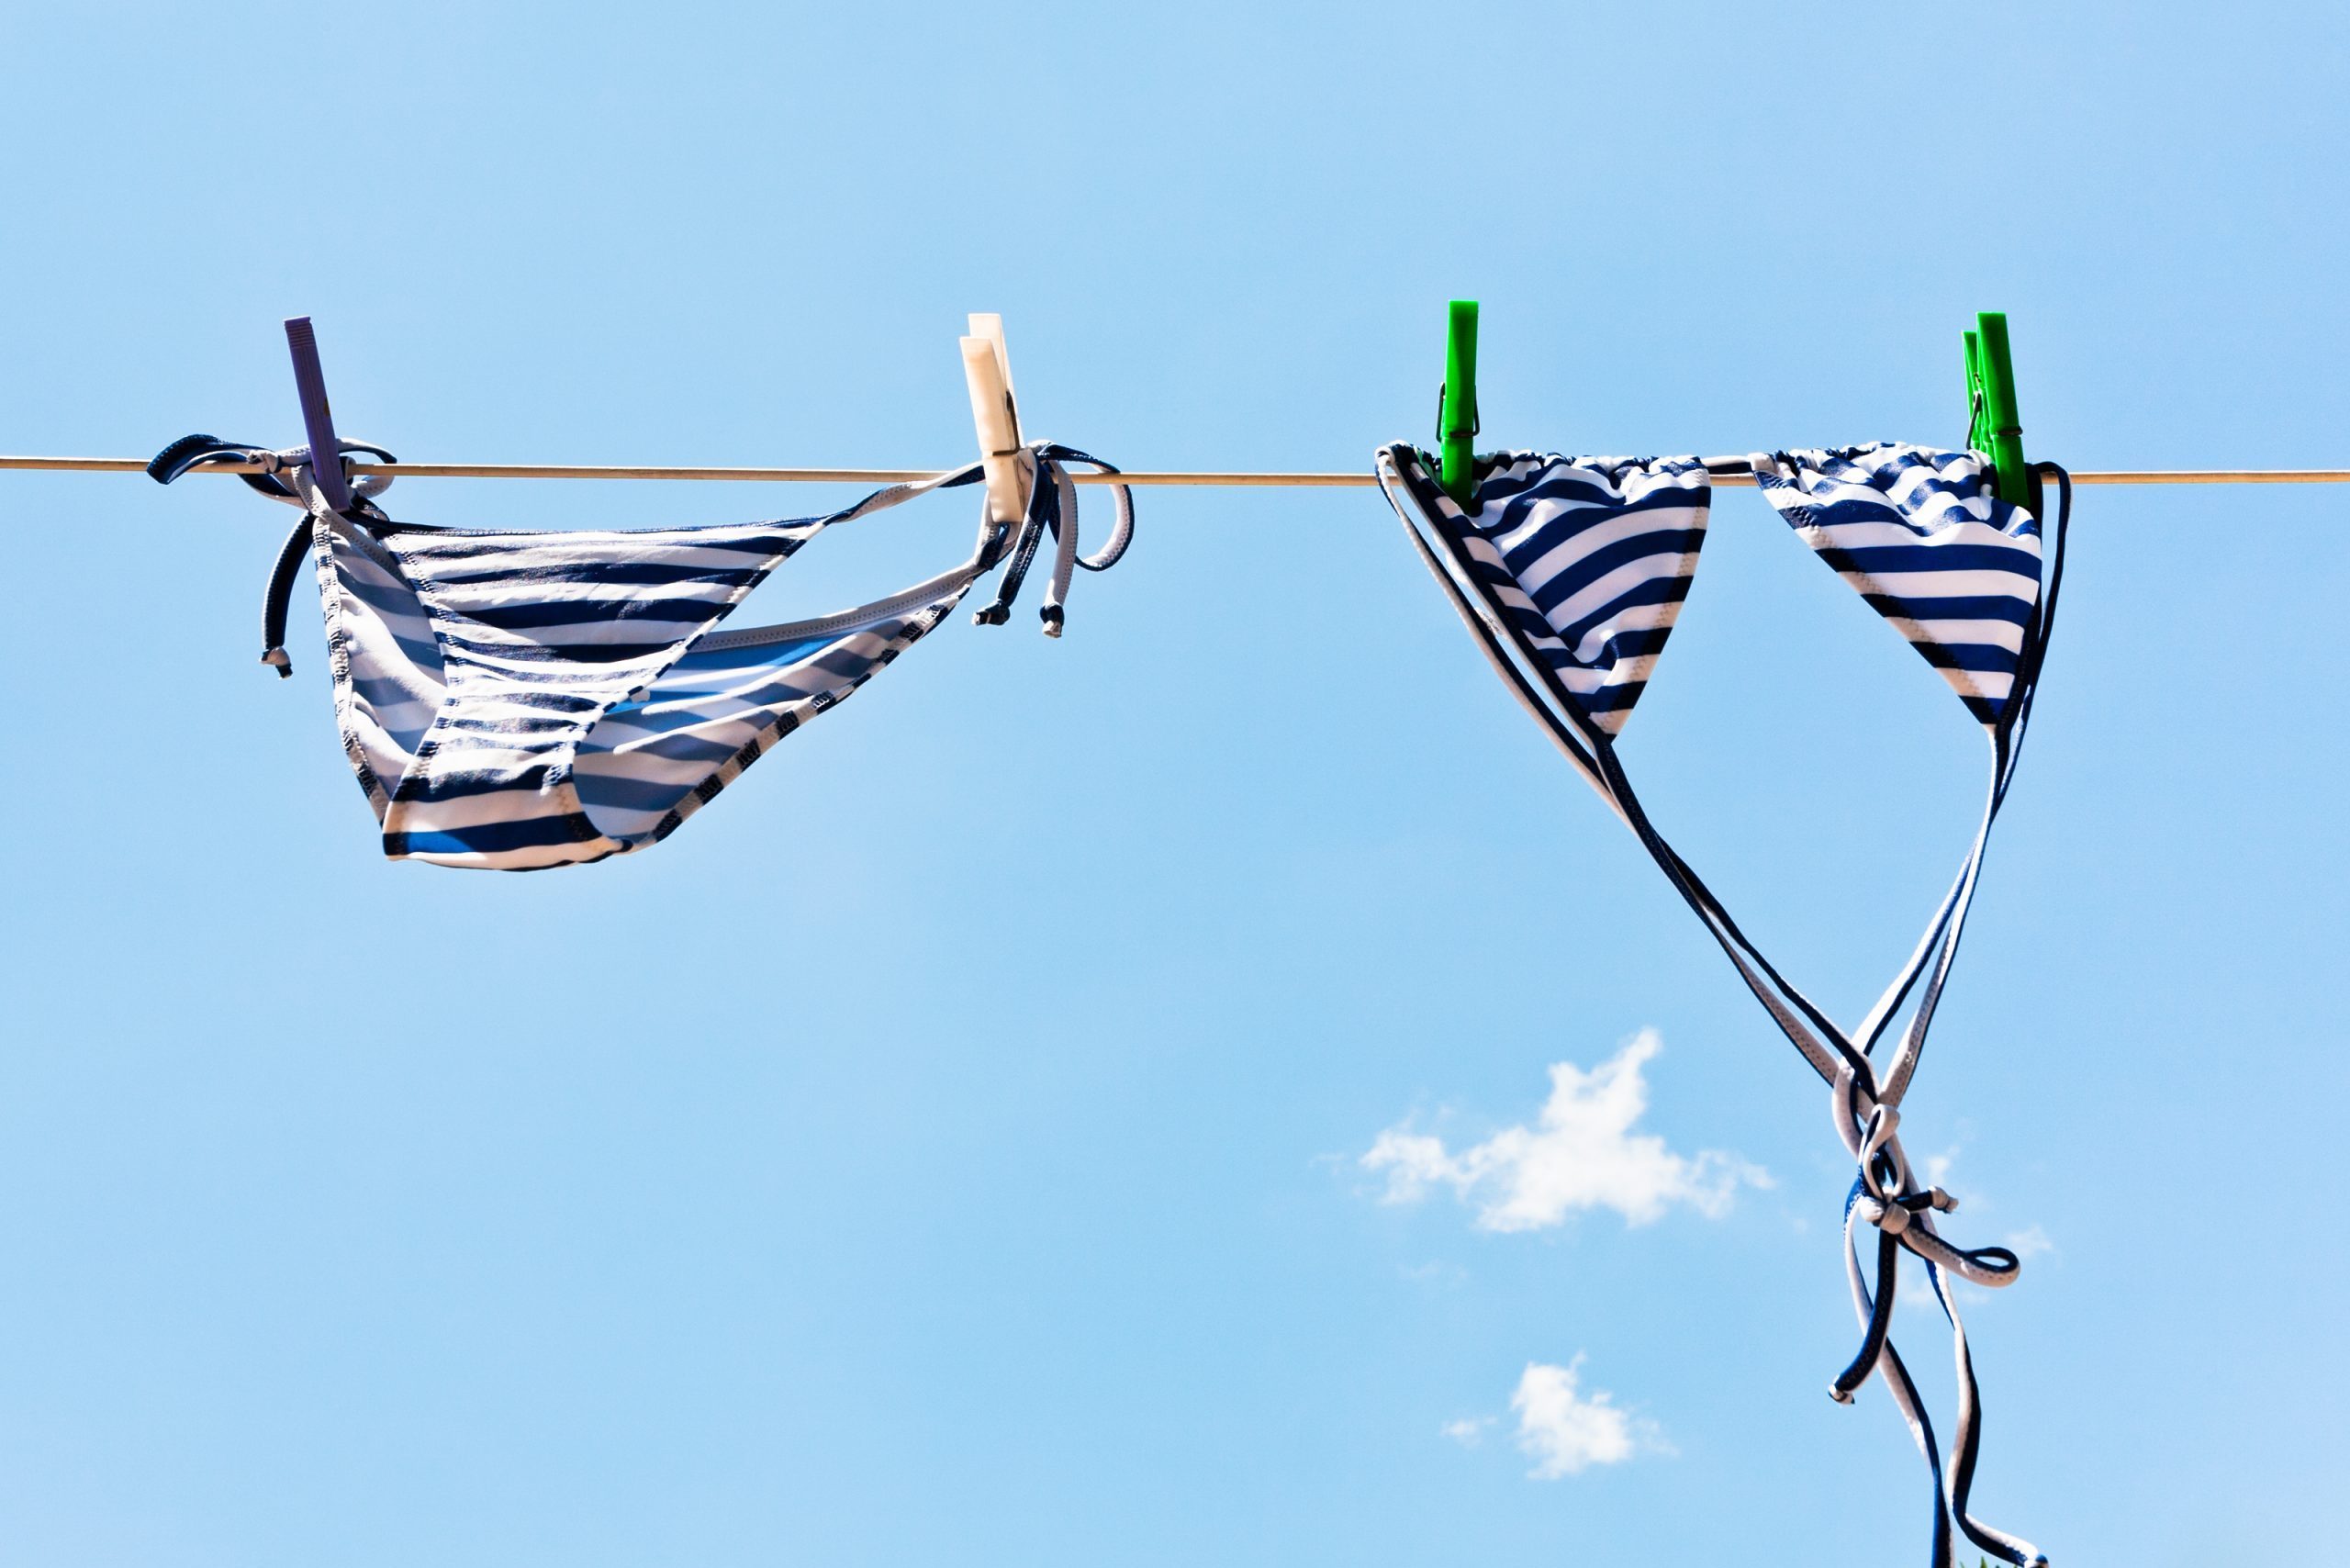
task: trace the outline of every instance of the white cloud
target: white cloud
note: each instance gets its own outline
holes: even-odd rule
[[[1439,1429],[1441,1435],[1465,1447],[1474,1448],[1481,1444],[1484,1430],[1494,1423],[1493,1417],[1457,1419],[1445,1423]]]
[[[1653,1028],[1640,1030],[1613,1057],[1587,1073],[1569,1061],[1550,1068],[1551,1091],[1536,1126],[1513,1126],[1455,1154],[1438,1137],[1399,1126],[1382,1132],[1360,1161],[1363,1169],[1386,1172],[1385,1203],[1415,1202],[1433,1184],[1449,1184],[1461,1200],[1476,1202],[1480,1227],[1498,1231],[1531,1230],[1560,1225],[1572,1212],[1602,1207],[1614,1209],[1634,1226],[1652,1222],[1678,1203],[1711,1216],[1724,1214],[1740,1184],[1770,1187],[1772,1179],[1760,1168],[1731,1154],[1708,1149],[1690,1158],[1671,1152],[1660,1136],[1631,1131],[1649,1107],[1643,1067],[1663,1048]]]
[[[1592,1466],[1623,1462],[1644,1446],[1645,1437],[1627,1413],[1612,1405],[1610,1393],[1595,1390],[1585,1395],[1578,1389],[1582,1356],[1567,1366],[1531,1362],[1526,1367],[1510,1404],[1518,1417],[1517,1444],[1536,1463],[1528,1477],[1550,1481],[1577,1473]]]

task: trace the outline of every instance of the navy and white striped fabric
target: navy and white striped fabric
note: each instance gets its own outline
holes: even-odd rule
[[[1764,496],[1813,550],[1905,636],[1952,687],[1980,722],[1996,725],[2008,705],[2040,595],[2042,569],[2040,528],[2031,512],[1998,498],[1982,457],[1971,452],[1945,452],[1903,443],[1879,442],[1830,451],[1812,450],[1754,454],[1752,470]]]
[[[1045,626],[1056,635],[1069,565],[1105,570],[1131,538],[1131,499],[1117,487],[1118,525],[1107,548],[1090,558],[1077,555],[1075,491],[1061,464],[1096,461],[1067,448],[1040,443],[1022,456],[1032,480],[1029,515],[1014,530],[982,520],[978,547],[963,564],[886,599],[820,619],[734,632],[719,625],[780,564],[823,529],[936,489],[975,484],[978,465],[923,483],[891,487],[829,516],[764,523],[621,532],[533,532],[426,528],[395,522],[367,505],[336,515],[298,465],[282,473],[306,507],[344,746],[379,821],[386,856],[456,867],[524,870],[588,862],[658,843],[785,734],[846,698],[941,621],[1018,538],[1057,534],[1062,558]],[[282,572],[265,622],[283,628]]]
[[[1969,1506],[1980,1439],[1981,1402],[1952,1280],[1997,1288],[2018,1278],[2019,1260],[2006,1248],[1959,1249],[1938,1234],[1937,1215],[1953,1206],[1946,1193],[1918,1182],[1897,1134],[1900,1110],[1959,945],[1991,825],[2010,782],[2053,613],[2071,487],[2053,467],[2063,498],[2043,594],[2037,524],[2029,513],[1991,501],[1979,458],[1912,447],[1879,446],[1755,458],[1752,466],[1775,506],[1942,671],[1986,728],[1991,756],[1989,793],[1974,844],[1912,955],[1857,1027],[1846,1031],[1778,971],[1648,818],[1617,754],[1616,735],[1639,688],[1619,701],[1594,703],[1557,655],[1562,627],[1539,611],[1557,579],[1586,593],[1614,568],[1595,549],[1578,553],[1572,542],[1588,533],[1598,543],[1610,496],[1591,491],[1580,530],[1513,552],[1479,525],[1494,513],[1497,536],[1533,543],[1535,532],[1510,533],[1509,509],[1519,492],[1490,490],[1483,476],[1514,472],[1513,456],[1482,465],[1473,507],[1452,504],[1417,452],[1398,444],[1378,454],[1378,478],[1411,539],[1505,683],[1648,850],[1783,1033],[1831,1089],[1835,1123],[1857,1173],[1843,1212],[1850,1278],[1863,1345],[1830,1389],[1843,1403],[1872,1375],[1882,1380],[1926,1459],[1934,1485],[1931,1564],[1952,1568],[1960,1535],[2010,1565],[2045,1563],[2032,1545],[1974,1518]],[[1959,1386],[1955,1439],[1946,1464],[1918,1390],[1889,1336],[1899,1256],[1906,1249],[1921,1262],[1951,1326]],[[1671,591],[1646,590],[1678,608],[1703,532],[1695,534]],[[1693,489],[1702,484],[1702,465],[1690,458],[1654,466],[1695,469],[1680,482]],[[1662,576],[1666,552],[1642,556]],[[1628,511],[1634,498],[1625,487],[1614,505]]]
[[[1576,457],[1509,452],[1478,459],[1474,510],[1461,509],[1417,466],[1416,455],[1390,449],[1390,459],[1411,465],[1420,482],[1414,493],[1460,568],[1527,658],[1601,731],[1618,734],[1643,690],[1681,610],[1706,539],[1711,478],[1698,458]]]
[[[314,521],[338,711],[353,764],[382,823],[386,855],[446,865],[524,869],[588,861],[658,841],[801,719],[842,700],[946,614],[976,574],[957,574],[910,605],[831,627],[781,627],[722,643],[711,629],[823,522],[626,532],[502,533],[400,530],[381,535],[330,513]]]

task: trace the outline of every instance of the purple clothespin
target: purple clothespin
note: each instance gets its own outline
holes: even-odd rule
[[[332,420],[312,325],[308,317],[297,317],[285,319],[285,323],[315,483],[330,508],[338,514],[349,510],[352,501]]]

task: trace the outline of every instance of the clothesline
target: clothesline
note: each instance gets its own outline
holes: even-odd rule
[[[350,475],[404,477],[854,483],[881,485],[925,480],[953,470],[491,464],[353,463],[345,464]],[[1377,482],[1370,472],[1136,471],[1113,475],[1072,472],[1069,476],[1080,484],[1254,487],[1371,487]],[[2071,473],[2076,485],[2350,484],[2350,468],[2291,469],[2088,470]],[[140,458],[0,455],[0,470],[144,473],[149,461]],[[1717,483],[1730,486],[1753,484],[1744,457],[1707,458]],[[257,463],[205,464],[190,473],[230,475],[263,472]]]

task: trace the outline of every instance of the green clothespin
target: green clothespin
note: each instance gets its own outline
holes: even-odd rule
[[[1964,370],[1970,413],[1966,444],[1969,451],[1987,452],[1989,443],[1986,416],[1986,398],[1983,385],[1979,333],[1970,329],[1964,333]]]
[[[1446,377],[1440,396],[1439,422],[1439,477],[1446,491],[1461,506],[1469,506],[1473,493],[1473,439],[1480,427],[1475,384],[1479,305],[1476,301],[1456,300],[1449,302]]]
[[[1994,489],[2000,498],[2015,505],[2030,505],[2032,487],[2020,438],[2021,428],[2005,313],[1979,312],[1976,330],[1964,333],[1964,354],[1971,413],[1968,446],[1989,456],[1994,466]]]

